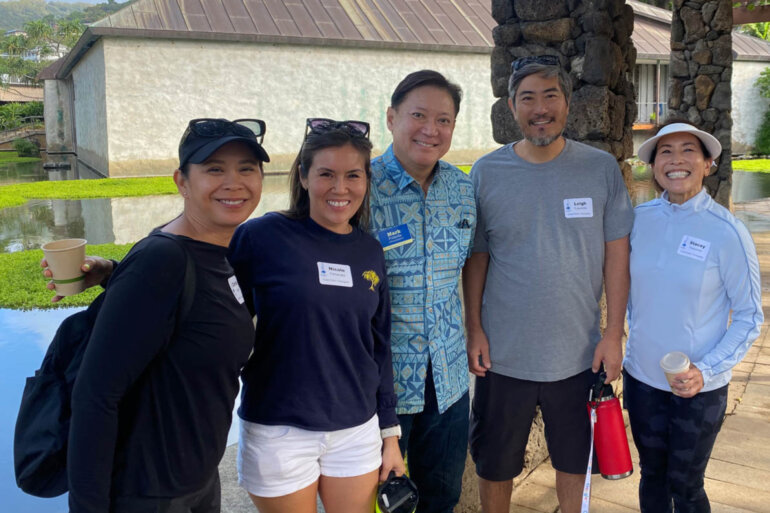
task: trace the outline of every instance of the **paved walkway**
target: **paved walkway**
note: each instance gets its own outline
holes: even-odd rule
[[[717,440],[706,474],[705,487],[710,499],[713,513],[770,513],[770,318],[770,232],[753,233],[759,256],[762,279],[763,302],[766,321],[758,338],[741,363],[734,369],[729,391],[727,416]],[[553,513],[558,511],[553,470],[548,460],[532,472],[514,492],[510,512],[515,513]],[[638,458],[628,429],[635,474],[621,481],[608,481],[600,478],[594,480],[591,508],[591,513],[628,513],[638,511]]]

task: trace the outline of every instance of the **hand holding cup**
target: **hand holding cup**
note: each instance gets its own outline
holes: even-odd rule
[[[661,359],[660,365],[664,372],[673,393],[678,396],[685,398],[690,398],[697,394],[703,388],[704,384],[702,373],[690,360],[688,356],[680,352],[670,352]]]
[[[81,274],[83,275],[81,291],[87,289],[100,283],[112,273],[113,267],[112,261],[96,256],[85,256],[80,267]],[[51,267],[47,258],[43,258],[40,262],[40,266],[44,268],[43,273],[44,277],[52,280],[47,283],[46,287],[50,290],[54,290],[58,293],[50,300],[53,302],[58,302],[64,297],[71,294],[62,294],[61,287],[56,285],[53,280],[53,272]]]

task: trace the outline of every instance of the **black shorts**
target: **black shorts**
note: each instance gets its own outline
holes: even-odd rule
[[[545,436],[553,467],[559,471],[572,474],[586,474],[591,438],[590,418],[587,409],[588,393],[597,376],[589,369],[579,374],[556,382],[537,382],[517,379],[490,372],[483,378],[476,377],[470,424],[470,451],[479,477],[491,481],[508,481],[522,472],[526,447],[537,404],[541,409],[545,426]],[[598,465],[594,454],[593,472],[598,474]]]

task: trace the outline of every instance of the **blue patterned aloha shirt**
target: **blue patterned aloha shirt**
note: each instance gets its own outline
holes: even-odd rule
[[[460,272],[471,252],[476,222],[476,209],[472,183],[469,177],[456,167],[441,161],[425,196],[419,184],[404,169],[395,157],[391,146],[384,154],[372,160],[371,211],[371,233],[377,238],[379,233],[406,224],[413,242],[384,251],[392,304],[392,348],[395,388],[398,398],[397,414],[415,414],[423,410],[426,372],[430,360],[440,414],[445,411],[466,393],[469,384],[468,369],[459,285]]]

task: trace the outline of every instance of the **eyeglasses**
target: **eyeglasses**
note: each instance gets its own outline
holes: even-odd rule
[[[364,137],[368,139],[370,127],[368,122],[354,120],[338,121],[326,118],[307,118],[305,136],[309,133],[324,133],[333,130],[346,130],[350,136]]]
[[[261,144],[266,130],[266,125],[264,121],[257,119],[244,118],[231,121],[225,119],[209,118],[201,118],[191,120],[183,137],[184,140],[190,132],[201,137],[219,137],[227,135],[233,135],[254,138]]]
[[[512,63],[512,71],[514,72],[518,71],[525,66],[531,64],[537,64],[551,66],[559,66],[560,64],[558,56],[548,55],[542,55],[540,56],[531,56],[520,58]]]

